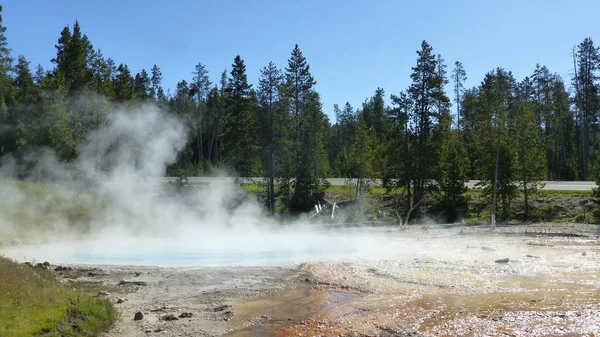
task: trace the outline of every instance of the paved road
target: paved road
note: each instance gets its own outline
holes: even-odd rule
[[[596,187],[596,183],[591,181],[543,181],[544,186],[542,190],[553,190],[576,191],[588,191]],[[235,178],[227,177],[189,177],[189,183],[224,182],[233,182]],[[333,185],[342,186],[351,182],[357,182],[353,179],[337,178],[331,178],[327,180]],[[258,177],[254,177],[250,178],[246,178],[243,180],[250,182],[258,182],[263,181],[264,178]],[[475,180],[471,180],[466,184],[468,188],[477,188],[476,184],[479,182]],[[162,178],[162,182],[174,181],[178,178],[168,177]],[[374,184],[380,184],[380,180],[376,180]]]

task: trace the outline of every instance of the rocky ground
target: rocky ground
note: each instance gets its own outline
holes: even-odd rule
[[[600,227],[593,225],[567,224],[537,224],[533,225],[502,226],[493,231],[484,226],[438,226],[412,227],[407,231],[390,228],[375,228],[386,243],[397,242],[398,256],[393,258],[341,260],[308,261],[304,264],[276,267],[163,268],[130,266],[72,266],[73,270],[57,270],[61,282],[101,283],[105,290],[98,294],[114,300],[121,314],[117,325],[103,336],[442,336],[600,336]]]

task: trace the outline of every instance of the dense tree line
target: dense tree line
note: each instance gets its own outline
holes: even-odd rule
[[[77,23],[60,31],[52,69],[32,68],[24,56],[13,58],[5,34],[6,28],[0,25],[0,156],[11,155],[18,159],[31,148],[48,147],[63,161],[73,160],[89,134],[103,125],[115,102],[130,106],[152,103],[182,119],[188,127],[188,143],[170,170],[169,174],[203,175],[217,169],[228,169],[240,176],[266,176],[265,205],[273,213],[280,204],[290,211],[308,211],[325,194],[327,176],[357,178],[356,197],[363,196],[373,179],[381,178],[401,222],[420,215],[423,202],[435,202],[438,213],[448,220],[455,220],[464,214],[468,206],[464,181],[471,179],[480,180],[493,208],[493,215],[506,218],[512,200],[521,193],[525,200],[524,218],[528,216],[528,199],[538,188],[541,180],[589,180],[597,177],[598,161],[596,149],[600,112],[600,51],[588,37],[573,52],[575,72],[569,84],[544,66],[536,65],[530,76],[517,80],[510,71],[499,67],[488,72],[477,87],[465,88],[467,73],[461,62],[456,61],[450,73],[443,58],[424,40],[417,54],[409,88],[389,95],[380,87],[357,108],[348,104],[334,106],[335,122],[330,121],[324,111],[309,64],[298,45],[293,48],[286,66],[281,68],[271,62],[262,69],[256,87],[249,83],[243,58],[235,55],[231,69],[212,77],[201,62],[191,70],[189,79],[182,79],[171,94],[163,89],[161,70],[157,64],[134,74],[129,67],[104,56],[101,50],[94,47]]]

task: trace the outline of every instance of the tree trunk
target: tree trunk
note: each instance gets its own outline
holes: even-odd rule
[[[529,194],[528,183],[527,178],[524,178],[523,184],[524,202],[524,219],[522,220],[526,221],[528,220],[529,212],[529,207],[528,198]]]
[[[495,229],[496,225],[496,214],[497,192],[497,188],[498,172],[499,160],[500,146],[498,143],[497,147],[495,163],[494,175],[493,190],[492,200],[491,217],[491,225],[492,229]]]

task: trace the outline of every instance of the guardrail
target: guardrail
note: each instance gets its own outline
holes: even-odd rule
[[[595,182],[591,181],[541,181],[543,190],[585,191],[589,191],[598,186]],[[231,183],[237,180],[245,183],[258,182],[263,182],[267,178],[259,177],[187,177],[189,183],[193,184],[206,183]],[[178,177],[158,177],[152,178],[140,179],[134,182],[130,180],[124,180],[120,182],[111,181],[104,184],[115,185],[125,184],[130,185],[152,185],[173,182],[177,182]],[[336,186],[342,186],[348,184],[356,184],[356,179],[348,178],[328,178],[329,183]],[[467,188],[478,188],[479,180],[471,180],[466,183]],[[373,185],[381,185],[381,179],[372,180]]]

